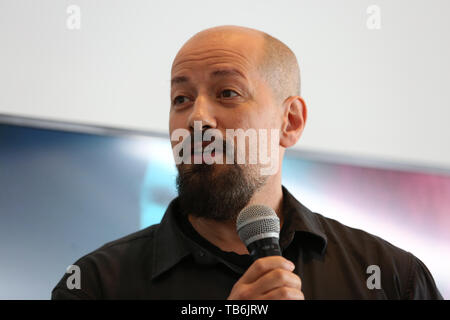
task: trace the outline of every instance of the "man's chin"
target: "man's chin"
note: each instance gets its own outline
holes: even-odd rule
[[[182,172],[200,173],[207,173],[211,175],[212,176],[216,176],[221,173],[231,169],[231,165],[223,164],[205,164],[207,163],[197,164],[192,163],[190,164],[182,164],[178,166],[178,170]]]
[[[209,165],[183,164],[179,169],[179,174],[177,178],[177,185],[180,203],[185,214],[191,214],[198,217],[208,218],[221,221],[233,218],[239,210],[243,208],[253,192],[246,187],[246,181],[241,168],[231,165],[215,164]]]

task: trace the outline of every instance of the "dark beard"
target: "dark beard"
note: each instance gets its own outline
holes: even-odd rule
[[[193,216],[211,219],[218,221],[224,221],[228,220],[235,221],[239,213],[248,203],[255,192],[265,184],[268,176],[262,176],[258,177],[250,171],[248,167],[244,167],[236,164],[196,164],[191,166],[184,165],[178,166],[178,175],[176,179],[176,183],[178,192],[180,207],[184,215],[189,214]],[[220,171],[216,166],[223,166]]]

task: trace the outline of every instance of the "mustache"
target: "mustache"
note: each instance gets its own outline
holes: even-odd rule
[[[182,150],[190,150],[191,155],[199,151],[203,153],[206,147],[212,144],[216,146],[213,150],[215,151],[220,150],[224,156],[235,157],[236,155],[234,142],[229,140],[220,139],[216,137],[212,137],[211,141],[204,141],[203,139],[199,142],[195,141],[194,137],[194,133],[192,133],[183,140],[182,145]],[[201,133],[201,137],[203,137],[204,131]],[[221,149],[217,146],[221,146]],[[197,145],[194,143],[197,142]]]

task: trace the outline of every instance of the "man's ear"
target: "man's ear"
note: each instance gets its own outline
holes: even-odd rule
[[[307,116],[307,110],[306,105],[303,99],[299,96],[291,96],[284,101],[283,106],[284,113],[283,114],[282,125],[280,135],[280,145],[285,148],[288,148],[296,144],[300,137],[303,131],[306,124]]]

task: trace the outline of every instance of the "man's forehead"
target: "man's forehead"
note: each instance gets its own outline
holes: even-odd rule
[[[195,37],[190,39],[180,50],[174,60],[172,66],[172,75],[187,67],[197,65],[211,66],[221,64],[225,64],[235,68],[243,72],[251,70],[255,68],[261,53],[261,38],[256,35],[234,33],[226,36],[218,36],[214,34]]]

